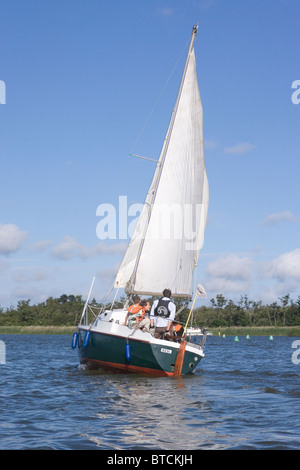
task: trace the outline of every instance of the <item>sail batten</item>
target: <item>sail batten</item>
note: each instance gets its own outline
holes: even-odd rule
[[[167,287],[171,289],[172,294],[184,297],[189,297],[192,277],[203,243],[208,204],[208,184],[204,160],[203,139],[202,107],[197,79],[195,56],[193,46],[196,32],[194,29],[178,95],[157,167],[135,230],[116,277],[115,287],[125,287],[126,291],[155,295]]]

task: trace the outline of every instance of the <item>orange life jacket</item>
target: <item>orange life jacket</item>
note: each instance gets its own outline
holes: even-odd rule
[[[130,306],[129,305],[128,311],[129,315],[135,315],[136,317],[136,324],[138,324],[140,320],[141,321],[145,314],[145,308],[141,306],[138,304],[134,304]]]
[[[182,326],[183,325],[177,324],[176,324],[172,326],[172,329],[174,333],[176,333],[181,330]]]

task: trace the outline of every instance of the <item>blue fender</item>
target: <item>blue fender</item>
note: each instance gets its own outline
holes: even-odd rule
[[[88,344],[91,332],[90,331],[89,329],[88,331],[86,331],[83,343],[83,345],[85,348]]]
[[[131,351],[129,343],[127,341],[126,347],[125,345],[125,350],[126,358],[127,362],[130,362],[131,356]]]
[[[72,344],[71,344],[73,351],[76,347],[78,343],[78,347],[79,346],[78,342],[79,336],[77,332],[76,331],[73,335],[72,340]]]

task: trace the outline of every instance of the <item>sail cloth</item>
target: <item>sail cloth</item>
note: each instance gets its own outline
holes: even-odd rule
[[[205,166],[203,144],[203,116],[202,107],[197,79],[194,49],[189,50],[183,78],[169,128],[154,176],[135,230],[116,277],[115,287],[125,287],[126,292],[155,295],[160,294],[165,287],[171,289],[172,294],[185,297],[189,296],[193,273],[203,244],[208,205],[208,183]]]

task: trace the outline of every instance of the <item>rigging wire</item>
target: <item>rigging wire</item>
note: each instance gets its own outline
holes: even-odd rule
[[[152,116],[152,115],[157,107],[160,100],[165,91],[165,90],[173,75],[181,59],[184,54],[189,43],[189,41],[188,41],[179,57],[178,58],[169,76],[162,89],[162,90],[153,106],[147,118],[138,135],[131,149],[130,154],[132,153],[137,143],[140,139],[146,127]]]

